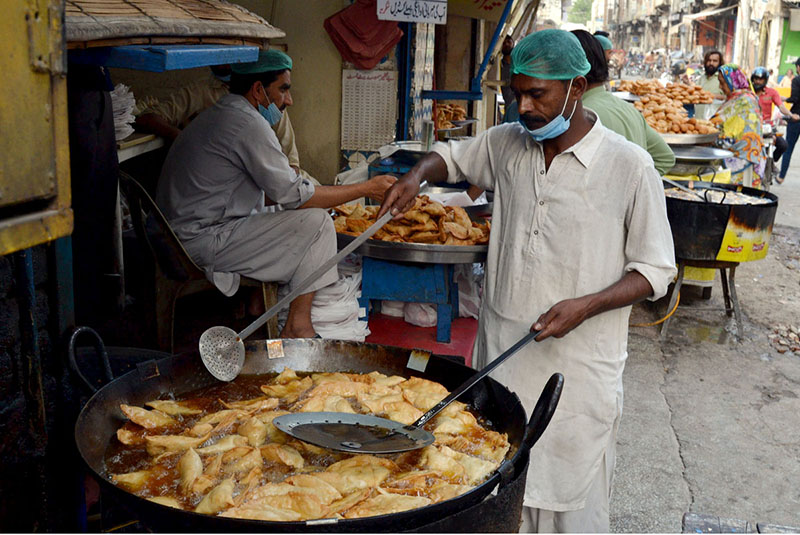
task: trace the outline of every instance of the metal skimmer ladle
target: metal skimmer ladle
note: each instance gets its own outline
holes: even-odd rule
[[[670,179],[664,178],[666,177],[661,177],[663,181],[683,191],[698,197],[698,198],[704,202],[707,202],[705,197],[696,191],[685,186],[677,182]]]
[[[216,378],[223,381],[231,381],[237,377],[243,368],[245,356],[245,349],[243,341],[293,300],[307,289],[310,285],[371,237],[393,217],[390,210],[386,213],[333,257],[326,262],[268,310],[239,333],[227,327],[217,326],[207,329],[201,336],[199,342],[199,352],[204,365],[211,374]],[[427,181],[421,181],[419,188],[420,192],[427,187]]]
[[[541,333],[541,331],[530,332],[479,372],[471,377],[445,398],[410,425],[370,415],[332,412],[312,412],[287,414],[275,418],[272,423],[280,430],[302,441],[333,450],[351,453],[385,454],[403,452],[422,448],[433,443],[435,439],[434,435],[423,428],[425,424],[461,395],[488,375],[495,369]]]
[[[227,327],[217,326],[207,329],[201,336],[199,342],[199,353],[206,368],[216,378],[223,381],[230,381],[236,378],[242,370],[245,358],[245,349],[243,341],[304,291],[330,269],[335,266],[344,258],[376,233],[379,229],[393,217],[390,210],[385,214],[360,235],[298,285],[284,297],[239,333]]]

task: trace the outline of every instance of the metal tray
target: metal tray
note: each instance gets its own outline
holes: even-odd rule
[[[486,194],[488,203],[464,207],[464,209],[472,219],[489,217],[492,215],[493,205],[493,192],[487,190]],[[464,189],[436,186],[429,186],[420,191],[420,195],[424,195],[430,193],[434,194],[457,193],[465,191]]]
[[[672,149],[677,162],[696,162],[700,163],[718,161],[727,158],[734,157],[733,153],[727,150],[715,147],[701,146],[679,146]]]
[[[640,100],[639,96],[627,91],[612,91],[611,94],[618,98],[628,102],[636,102]]]
[[[711,143],[718,139],[719,134],[715,133],[711,134],[668,134],[660,133],[660,135],[668,145],[695,145],[707,143]]]
[[[488,245],[440,245],[388,242],[370,239],[354,251],[355,253],[372,258],[395,261],[422,263],[456,264],[482,262],[486,260]],[[356,237],[337,233],[337,244],[339,249],[343,248]]]
[[[470,117],[468,117],[462,120],[451,120],[452,123],[457,126],[465,126],[470,124],[475,123],[479,120],[478,119]]]

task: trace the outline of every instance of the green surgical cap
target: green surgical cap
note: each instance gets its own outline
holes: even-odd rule
[[[522,39],[513,50],[511,54],[511,74],[523,74],[534,78],[548,80],[566,80],[584,75],[589,72],[590,66],[585,53],[577,37],[571,33],[563,30],[553,29],[539,31],[531,34]]]
[[[292,59],[282,51],[273,49],[267,50],[260,50],[258,60],[254,62],[235,64],[231,67],[233,72],[237,74],[254,74],[275,71],[281,71],[287,69],[292,69]]]
[[[601,35],[597,35],[593,36],[600,42],[604,51],[613,49],[613,45],[610,39],[605,36]]]

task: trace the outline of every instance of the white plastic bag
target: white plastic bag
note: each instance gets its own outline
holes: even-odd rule
[[[404,307],[404,320],[408,323],[422,327],[432,327],[437,325],[437,310],[435,305],[424,303],[406,303]]]
[[[353,269],[353,260],[349,257],[344,260],[338,281],[317,291],[312,302],[311,318],[315,331],[324,338],[362,342],[370,333],[367,322],[359,319],[361,315],[358,299],[360,295],[361,271]],[[279,316],[279,324],[281,328],[285,323],[288,313],[285,309]],[[279,297],[285,296],[288,292],[288,287],[282,284],[279,288]]]
[[[481,281],[483,277],[482,268],[479,264],[459,264],[454,266],[454,279],[458,286],[459,302],[459,306],[458,317],[470,317],[478,319],[481,305]]]
[[[404,317],[404,311],[405,303],[398,301],[391,301],[385,300],[381,302],[381,313],[393,317]]]

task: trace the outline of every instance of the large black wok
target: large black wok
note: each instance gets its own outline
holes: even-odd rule
[[[778,199],[774,194],[753,188],[731,184],[711,183],[695,181],[693,187],[701,193],[708,188],[739,192],[756,197],[769,199],[770,203],[753,205],[742,205],[722,204],[666,197],[667,213],[672,232],[676,258],[687,260],[704,260],[709,261],[720,260],[741,261],[751,259],[767,246],[777,209]],[[742,244],[735,248],[724,244],[725,232],[742,237]],[[670,184],[664,183],[665,189],[671,188]],[[758,236],[757,240],[753,240],[750,236]]]
[[[269,531],[292,532],[348,531],[361,532],[399,531],[517,531],[525,484],[529,450],[547,426],[558,402],[564,378],[557,374],[548,382],[530,420],[526,425],[525,412],[517,396],[489,377],[472,388],[460,400],[470,404],[499,431],[507,433],[512,447],[509,458],[486,482],[457,498],[411,511],[361,519],[290,522],[266,522],[203,515],[155,504],[116,487],[108,480],[104,464],[104,454],[117,429],[126,421],[119,408],[120,403],[141,405],[164,394],[178,395],[217,383],[202,365],[199,354],[188,354],[147,362],[97,391],[81,411],[75,427],[75,438],[79,452],[89,469],[115,498],[133,510],[147,527],[161,531]],[[425,366],[414,365],[419,371],[406,368],[410,351],[401,348],[327,340],[285,340],[283,346],[284,357],[269,359],[265,341],[246,342],[247,355],[243,374],[279,373],[285,366],[300,371],[331,372],[335,371],[372,372],[424,377],[441,383],[451,389],[461,384],[474,370],[442,357],[432,356]],[[499,492],[489,496],[496,487]]]

